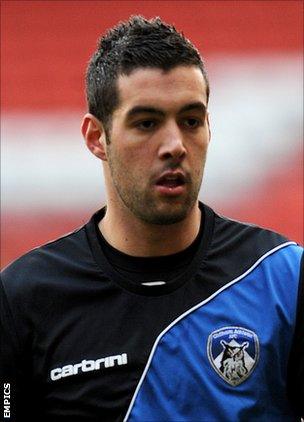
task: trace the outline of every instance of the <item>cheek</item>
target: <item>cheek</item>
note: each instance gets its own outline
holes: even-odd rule
[[[200,128],[198,132],[189,135],[189,136],[186,140],[190,149],[194,151],[198,154],[205,154],[208,148],[210,140],[210,136],[209,129],[208,125],[205,124],[204,126]]]
[[[206,158],[209,142],[209,140],[205,138],[206,139],[201,139],[193,140],[193,141],[190,148],[188,150],[188,156],[191,157],[191,162],[196,164],[195,165],[201,166],[200,165],[200,163],[204,162]]]
[[[115,174],[114,177],[120,180],[122,184],[138,186],[145,184],[148,176],[149,171],[152,167],[152,161],[148,159],[150,153],[141,149],[132,147],[134,148],[121,148],[117,150],[111,150],[111,167]]]
[[[201,179],[204,171],[207,153],[207,150],[208,146],[205,142],[204,144],[201,143],[192,149],[188,159],[192,173],[193,177],[198,180],[199,179]]]
[[[147,160],[152,154],[151,147],[151,143],[137,137],[132,132],[127,129],[123,130],[116,130],[113,134],[112,141],[112,145],[113,151],[120,159],[122,161],[126,163],[140,163],[141,160]]]
[[[128,165],[129,163],[130,171],[137,174],[137,175],[142,173],[144,174],[148,172],[152,167],[155,160],[156,155],[155,151],[152,150],[147,143],[144,143],[140,145],[133,145],[123,151],[123,159]]]

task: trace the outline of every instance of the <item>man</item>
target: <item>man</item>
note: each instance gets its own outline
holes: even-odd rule
[[[85,226],[20,258],[3,272],[2,312],[4,343],[4,382],[10,385],[10,410],[19,420],[62,421],[277,421],[298,420],[303,413],[304,381],[303,286],[300,280],[301,247],[273,232],[227,219],[217,214],[198,200],[210,136],[208,113],[209,84],[203,61],[194,46],[172,27],[157,18],[149,21],[141,17],[133,17],[108,32],[101,40],[88,68],[87,77],[88,112],[83,119],[82,130],[88,149],[102,161],[107,195],[107,206],[96,213]]]

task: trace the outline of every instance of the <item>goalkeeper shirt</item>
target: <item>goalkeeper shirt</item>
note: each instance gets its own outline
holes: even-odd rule
[[[151,258],[130,257],[112,248],[98,231],[98,223],[105,214],[105,209],[98,211],[87,224],[73,232],[27,253],[2,271],[1,296],[1,377],[9,397],[9,420],[50,422],[157,421],[297,421],[304,413],[304,292],[301,272],[302,248],[278,234],[265,229],[231,220],[217,214],[206,205],[200,204],[202,219],[199,235],[186,250],[170,256]]]

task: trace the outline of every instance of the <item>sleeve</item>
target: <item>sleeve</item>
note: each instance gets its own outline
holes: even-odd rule
[[[2,381],[5,386],[5,394],[6,398],[4,410],[5,410],[7,420],[13,421],[17,420],[17,397],[20,393],[17,379],[19,378],[18,373],[20,374],[20,370],[18,360],[18,341],[15,329],[14,328],[13,319],[8,304],[5,292],[1,281],[0,288],[0,297],[1,327],[0,325],[1,333],[1,349],[0,372]]]
[[[304,344],[304,254],[303,252],[300,267],[300,275],[298,299],[297,312],[297,317],[293,343],[290,355],[288,367],[287,389],[290,400],[296,410],[298,416],[304,417]]]
[[[33,404],[36,400],[33,400],[33,389],[31,373],[29,361],[29,354],[21,344],[17,332],[14,321],[14,316],[10,307],[9,302],[1,279],[0,288],[0,333],[1,341],[0,376],[3,386],[4,401],[3,416],[5,411],[5,420],[12,422],[22,422],[25,420],[32,420],[29,410],[29,403]]]

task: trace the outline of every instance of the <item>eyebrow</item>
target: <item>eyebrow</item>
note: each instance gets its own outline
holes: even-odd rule
[[[191,103],[186,105],[180,109],[179,113],[184,113],[182,112],[196,110],[200,111],[204,113],[206,113],[207,108],[205,104],[202,102],[198,101],[198,102]]]
[[[139,114],[145,113],[157,115],[161,117],[164,117],[166,113],[162,110],[154,107],[144,106],[135,106],[127,112],[127,119],[131,118]],[[187,111],[197,110],[206,113],[207,108],[203,102],[198,101],[198,102],[191,103],[184,106],[178,111],[178,114],[180,114]]]
[[[146,113],[158,115],[162,117],[165,116],[164,110],[163,112],[162,110],[152,107],[140,106],[136,106],[134,107],[128,111],[127,116],[127,118],[130,118],[135,116],[138,114]]]

